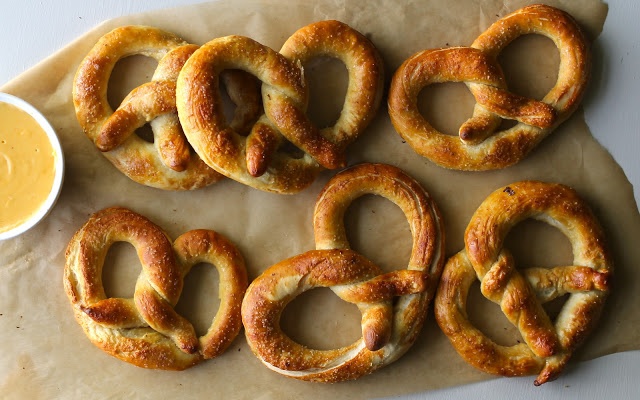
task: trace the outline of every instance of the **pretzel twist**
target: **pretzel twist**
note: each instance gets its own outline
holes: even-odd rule
[[[77,320],[93,343],[106,352],[122,360],[144,368],[175,370],[182,370],[219,355],[231,344],[241,328],[240,306],[247,284],[247,276],[243,258],[233,244],[218,233],[208,230],[192,230],[178,237],[173,244],[160,228],[144,217],[124,208],[113,207],[95,213],[73,237],[67,248],[64,275],[64,286]],[[213,264],[219,272],[221,304],[207,332],[198,338],[191,323],[173,310],[183,289],[183,281],[193,265],[203,262]],[[134,297],[129,299],[107,297],[102,283],[102,269],[107,252],[111,245],[119,241],[129,242],[135,247],[142,266],[135,288]]]
[[[174,35],[156,28],[141,26],[126,26],[112,30],[100,38],[81,63],[74,78],[73,97],[77,119],[86,134],[109,161],[128,177],[141,184],[168,190],[183,190],[200,188],[220,180],[223,176],[207,166],[190,148],[178,120],[175,95],[175,87],[178,74],[186,61],[198,47],[187,43]],[[108,84],[113,68],[120,59],[137,54],[148,56],[158,61],[158,66],[150,82],[145,83],[131,91],[114,112],[107,99]],[[253,98],[245,94],[235,115],[235,123],[239,125],[257,117],[261,109],[257,89],[253,89]],[[246,77],[236,76],[227,77],[231,88],[229,92],[234,94],[239,91],[250,92]],[[133,133],[146,124],[150,124],[154,137],[152,144]]]
[[[178,114],[188,139],[202,159],[210,166],[226,176],[258,189],[281,193],[295,193],[308,186],[323,168],[335,169],[346,164],[345,148],[358,137],[373,118],[381,101],[383,81],[382,62],[373,44],[362,35],[345,24],[337,21],[322,21],[301,28],[286,41],[279,53],[249,38],[238,36],[231,36],[215,39],[205,44],[189,59],[180,73],[177,83],[177,98]],[[321,56],[335,57],[344,62],[349,74],[349,84],[342,112],[336,124],[331,128],[319,129],[306,116],[309,93],[304,74],[303,64],[312,58]],[[248,136],[241,135],[226,123],[217,81],[218,74],[229,68],[247,71],[262,81],[263,102],[265,114],[259,118]],[[289,142],[304,152],[301,157],[286,150]]]
[[[517,163],[575,111],[585,91],[590,71],[590,53],[586,38],[575,20],[565,12],[546,5],[531,5],[516,11],[497,21],[478,37],[470,47],[458,47],[427,50],[414,54],[401,65],[393,76],[388,101],[389,112],[395,129],[416,152],[443,167],[460,170],[489,170],[503,168]],[[539,101],[520,96],[508,91],[503,73],[497,60],[498,55],[512,41],[525,34],[541,34],[551,39],[559,49],[560,59],[558,78],[553,88]],[[465,82],[477,102],[472,117],[461,125],[458,138],[439,132],[418,111],[418,95],[425,86],[443,82]],[[516,120],[515,126],[498,132],[502,119]]]
[[[433,296],[443,265],[444,240],[439,213],[434,203],[418,183],[395,167],[378,164],[362,164],[343,171],[335,176],[327,185],[318,198],[314,219],[316,249],[277,263],[269,268],[251,283],[243,302],[242,314],[247,340],[254,354],[271,370],[293,378],[323,382],[335,382],[354,379],[374,371],[396,360],[408,350],[416,339],[425,319],[429,301]],[[350,249],[344,230],[343,212],[354,199],[365,194],[376,194],[389,199],[400,207],[409,221],[414,243],[407,269],[384,273],[374,264],[363,256]],[[279,327],[280,315],[287,304],[300,294],[315,287],[328,287],[342,299],[357,305],[362,314],[362,338],[345,347],[329,350],[310,349],[292,340]]]
[[[512,184],[495,191],[480,206],[473,216],[465,234],[465,249],[450,258],[442,275],[435,302],[435,310],[437,322],[461,356],[472,365],[486,372],[508,376],[539,374],[534,385],[540,385],[556,378],[562,371],[574,351],[594,328],[609,290],[609,285],[613,266],[600,225],[586,204],[574,190],[562,185],[530,181],[525,181]],[[513,258],[503,246],[504,239],[513,226],[527,218],[538,219],[560,229],[570,239],[574,257],[573,266],[516,270]],[[473,326],[467,317],[466,304],[469,288],[477,278],[481,283],[481,292],[486,298],[499,305],[510,322],[520,330],[524,342],[510,347],[498,345]],[[552,322],[541,305],[566,294],[570,295],[556,319]]]

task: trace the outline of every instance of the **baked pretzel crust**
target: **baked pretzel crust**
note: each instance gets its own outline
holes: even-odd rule
[[[182,234],[173,244],[161,229],[143,216],[122,207],[111,207],[95,213],[73,237],[67,248],[63,282],[76,319],[91,342],[104,351],[122,360],[144,368],[172,370],[182,370],[220,354],[229,346],[241,329],[240,305],[247,286],[247,275],[242,256],[230,241],[214,231],[196,230]],[[214,264],[219,273],[220,307],[206,333],[198,338],[190,322],[175,312],[173,308],[178,301],[183,287],[183,281],[193,265],[202,262]],[[102,282],[102,269],[107,252],[112,244],[120,241],[129,242],[135,247],[143,269],[137,280],[133,299],[107,297]]]
[[[498,189],[483,202],[473,216],[465,233],[465,249],[450,258],[445,267],[435,300],[436,320],[460,355],[470,364],[488,373],[510,376],[538,374],[534,385],[540,385],[556,378],[562,371],[574,351],[594,329],[608,294],[613,266],[602,228],[588,206],[573,189],[563,185],[531,181],[523,181]],[[527,218],[541,220],[561,230],[571,242],[574,260],[571,266],[517,270],[511,255],[503,246],[505,237],[513,226]],[[480,281],[482,294],[500,307],[509,320],[521,333],[524,342],[510,347],[498,345],[473,326],[467,317],[466,304],[469,288],[476,279]],[[570,296],[553,322],[543,309],[542,304],[566,294]]]
[[[153,27],[139,26],[127,26],[114,29],[101,37],[79,65],[73,84],[73,100],[77,118],[84,132],[111,163],[132,180],[145,185],[167,190],[188,190],[204,187],[220,180],[224,177],[208,167],[196,154],[191,152],[178,120],[175,102],[175,82],[182,65],[197,47],[172,34]],[[133,90],[114,113],[107,99],[108,84],[113,69],[118,61],[131,55],[143,55],[158,60],[158,66],[151,81]],[[133,133],[149,121],[154,135],[154,142],[150,143]]]
[[[279,193],[296,193],[310,185],[324,168],[334,169],[346,165],[346,147],[360,135],[375,115],[381,101],[383,82],[382,62],[373,44],[362,35],[345,24],[337,21],[321,21],[302,28],[293,34],[278,53],[248,37],[230,36],[214,39],[205,44],[189,59],[180,73],[177,84],[177,100],[178,114],[188,139],[195,150],[207,164],[227,177],[261,190]],[[305,79],[303,62],[318,56],[336,57],[346,64],[350,79],[342,113],[334,127],[320,130],[307,118],[308,85]],[[223,112],[217,76],[227,69],[242,69],[262,80],[262,96],[265,114],[258,119],[248,136],[243,135],[228,125]],[[302,156],[286,151],[289,143],[303,151]]]
[[[374,371],[397,360],[412,346],[422,327],[443,266],[444,238],[439,212],[434,203],[418,183],[395,167],[379,164],[361,164],[340,172],[325,187],[317,200],[314,221],[316,249],[280,262],[270,267],[251,283],[243,302],[242,315],[247,340],[254,354],[270,369],[281,374],[298,379],[321,382],[336,382],[354,379]],[[354,199],[365,194],[375,194],[388,198],[400,207],[408,219],[414,241],[408,268],[386,273],[363,256],[350,249],[344,231],[343,218],[345,210]],[[282,311],[290,301],[303,292],[316,287],[328,287],[342,299],[357,305],[362,314],[362,337],[351,345],[331,350],[310,349],[292,340],[280,329],[279,321]]]
[[[401,65],[393,76],[388,99],[389,114],[396,131],[417,153],[446,168],[460,170],[478,171],[498,169],[510,166],[525,158],[538,144],[575,111],[585,92],[590,71],[591,57],[587,40],[579,26],[571,16],[564,11],[545,5],[531,5],[518,10],[497,21],[478,37],[470,47],[457,47],[427,50],[414,54]],[[539,101],[516,95],[508,91],[502,71],[497,60],[499,53],[512,41],[525,34],[539,34],[550,38],[558,48],[560,56],[558,78],[553,88]],[[459,128],[459,138],[439,132],[422,116],[418,108],[418,95],[425,86],[443,82],[464,82],[476,99],[473,115]],[[498,132],[502,119],[510,119],[518,122],[512,127]]]

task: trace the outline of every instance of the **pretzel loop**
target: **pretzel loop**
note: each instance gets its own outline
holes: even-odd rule
[[[210,166],[226,176],[258,189],[281,193],[294,193],[310,185],[323,168],[336,168],[345,165],[345,149],[364,129],[374,116],[381,99],[382,87],[382,63],[373,45],[364,37],[346,25],[336,21],[322,21],[303,28],[292,35],[279,53],[249,38],[238,36],[231,36],[215,39],[205,44],[189,59],[180,73],[177,84],[177,96],[178,114],[188,139],[202,159]],[[323,55],[334,56],[346,62],[350,75],[349,88],[341,116],[333,129],[321,129],[312,124],[306,115],[309,94],[302,64],[308,59]],[[218,74],[227,69],[241,69],[257,77],[262,83],[262,95],[265,114],[257,120],[248,136],[242,135],[227,124],[223,113],[218,85]],[[290,150],[287,144],[293,144],[302,154]]]
[[[190,231],[180,236],[173,244],[161,229],[144,217],[124,208],[112,207],[95,213],[73,237],[67,249],[64,276],[64,284],[76,318],[91,341],[109,354],[140,367],[162,369],[181,370],[218,355],[228,347],[241,328],[240,306],[247,284],[247,278],[242,257],[233,244],[216,232],[204,230]],[[219,270],[221,305],[205,335],[198,338],[191,323],[174,310],[181,293],[184,279],[193,265],[200,262],[211,263]],[[106,254],[111,245],[119,241],[129,242],[135,247],[142,266],[132,299],[107,298],[102,283],[102,270]]]
[[[233,341],[242,327],[241,316],[241,304],[248,282],[247,274],[242,255],[235,246],[228,239],[214,231],[199,229],[187,232],[178,237],[174,242],[173,247],[178,261],[182,267],[182,275],[186,276],[194,265],[201,263],[208,263],[216,268],[219,276],[219,297],[221,302],[219,308],[205,334],[198,339],[203,359],[210,359],[216,357],[226,350]]]
[[[335,176],[325,187],[317,200],[314,221],[317,249],[302,254],[273,265],[252,282],[244,299],[242,312],[247,340],[252,350],[267,367],[284,375],[305,380],[332,382],[354,379],[384,366],[398,359],[414,342],[426,316],[428,303],[433,296],[443,263],[444,241],[439,213],[434,203],[417,183],[397,168],[379,164],[362,164],[343,171]],[[342,219],[345,211],[352,200],[367,193],[378,194],[396,203],[406,214],[411,226],[414,242],[410,264],[407,269],[384,273],[373,263],[349,248]],[[343,300],[356,304],[362,314],[362,338],[348,346],[331,350],[310,349],[291,340],[279,327],[279,319],[283,309],[296,296],[314,287],[328,287]]]
[[[537,34],[542,35],[552,40],[558,49],[560,56],[560,62],[557,81],[553,87],[541,101],[553,107],[561,118],[574,111],[586,88],[586,84],[590,71],[590,54],[586,37],[575,20],[567,13],[555,8],[543,5],[532,5],[521,9],[495,22],[472,43],[471,47],[479,49],[490,57],[495,60],[506,46],[518,37],[529,34]],[[476,89],[470,86],[472,92]]]
[[[368,39],[345,24],[335,21],[321,21],[299,29],[287,40],[279,51],[283,56],[297,65],[303,65],[316,57],[333,57],[343,62],[347,69],[349,80],[346,97],[339,118],[332,127],[320,129],[311,122],[306,115],[307,102],[295,102],[271,85],[263,85],[263,93],[265,112],[287,139],[313,157],[324,167],[332,169],[345,166],[346,162],[344,151],[370,123],[381,101],[383,81],[382,61],[376,49]],[[281,118],[285,114],[290,118]]]
[[[461,170],[486,170],[502,168],[515,164],[523,158],[543,139],[575,111],[584,93],[590,70],[590,56],[586,38],[573,18],[565,12],[546,5],[531,5],[523,8],[498,20],[476,39],[470,47],[457,47],[422,51],[410,57],[398,68],[392,80],[389,96],[389,111],[394,127],[416,152],[443,167]],[[509,93],[497,58],[502,49],[519,36],[530,33],[541,34],[552,39],[561,53],[557,83],[540,101]],[[461,125],[458,138],[439,132],[418,111],[418,95],[423,88],[431,84],[441,82],[464,82],[476,100],[473,116]],[[515,126],[498,132],[502,119],[511,119],[518,122]]]
[[[465,249],[449,259],[443,273],[435,302],[436,320],[460,355],[472,365],[487,372],[508,376],[539,374],[534,384],[539,385],[554,379],[560,374],[573,352],[593,329],[608,293],[612,263],[605,245],[604,234],[595,217],[574,190],[562,185],[530,181],[525,181],[512,184],[495,191],[480,206],[471,219],[465,234]],[[504,238],[513,226],[527,218],[538,219],[560,229],[571,241],[575,265],[544,268],[515,269],[512,256],[503,246]],[[480,281],[481,292],[485,297],[498,304],[511,323],[518,328],[525,342],[511,347],[499,346],[472,325],[467,318],[466,304],[469,288],[476,278]],[[566,294],[570,296],[553,322],[543,309],[542,304]]]

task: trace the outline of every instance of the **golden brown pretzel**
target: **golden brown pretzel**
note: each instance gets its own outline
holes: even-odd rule
[[[179,76],[177,84],[177,98],[178,114],[188,139],[202,159],[210,166],[226,176],[258,189],[281,193],[295,193],[308,186],[323,168],[344,167],[346,146],[357,138],[374,116],[381,100],[383,79],[382,62],[376,50],[369,40],[348,26],[337,21],[323,21],[301,28],[289,38],[279,53],[249,38],[238,36],[231,36],[215,39],[203,45],[186,63]],[[342,114],[334,127],[320,130],[307,119],[308,86],[304,76],[303,63],[316,56],[329,56],[338,58],[347,64],[350,80]],[[226,123],[222,109],[217,80],[218,73],[230,68],[244,70],[261,79],[265,114],[257,122],[247,137],[241,135]],[[304,152],[301,158],[286,152],[286,143],[292,143]]]
[[[182,370],[220,354],[231,344],[241,328],[240,306],[247,284],[247,276],[243,258],[233,244],[221,235],[209,230],[194,230],[181,235],[173,244],[161,229],[143,216],[124,208],[112,207],[95,213],[73,237],[67,248],[64,275],[64,285],[77,321],[94,344],[111,355],[140,367],[157,369]],[[192,266],[200,262],[211,263],[218,269],[220,280],[220,307],[205,335],[198,338],[190,322],[175,312],[173,308],[180,297],[184,278],[189,272]],[[127,241],[135,247],[142,266],[142,271],[136,283],[134,298],[107,298],[102,283],[102,270],[105,257],[110,246],[117,241]]]
[[[546,5],[531,5],[511,13],[496,22],[477,38],[471,46],[428,50],[417,53],[405,61],[393,76],[388,101],[389,111],[394,127],[416,152],[443,167],[461,170],[489,170],[507,167],[520,161],[542,140],[575,111],[585,91],[590,69],[590,54],[586,38],[573,18],[565,12]],[[498,54],[517,37],[532,33],[549,37],[559,49],[560,59],[558,78],[554,87],[539,101],[516,95],[508,91],[502,71],[497,61]],[[441,82],[465,82],[477,102],[472,116],[460,128],[458,138],[439,132],[421,115],[417,105],[419,92],[426,86]],[[516,126],[496,132],[503,118],[517,121]]]
[[[335,382],[354,379],[374,371],[396,360],[408,350],[416,339],[425,319],[429,303],[434,293],[443,264],[444,240],[439,213],[434,203],[419,184],[395,167],[385,165],[361,164],[337,174],[322,191],[316,204],[314,223],[317,250],[310,251],[273,265],[252,282],[245,296],[242,312],[247,340],[253,352],[268,368],[289,377],[320,382]],[[384,274],[374,263],[349,248],[344,232],[343,219],[344,211],[355,198],[368,193],[380,195],[389,199],[400,207],[409,221],[414,242],[408,268]],[[301,293],[315,287],[329,287],[343,300],[356,304],[362,313],[362,338],[345,347],[329,350],[310,349],[290,339],[279,327],[280,314],[288,303]]]
[[[508,376],[539,374],[534,384],[539,385],[556,378],[562,371],[573,352],[585,339],[595,326],[609,291],[612,262],[606,246],[604,234],[597,220],[588,207],[575,191],[563,185],[529,181],[522,181],[496,190],[480,206],[471,219],[465,234],[465,249],[450,258],[445,267],[434,303],[437,322],[461,356],[472,365],[486,372]],[[573,265],[550,268],[533,268],[520,271],[515,269],[512,256],[503,246],[505,237],[513,226],[527,218],[538,219],[560,229],[570,239],[574,258]],[[524,342],[510,347],[498,345],[473,326],[467,317],[466,300],[470,286],[476,279],[480,280],[482,295],[499,305],[511,323],[519,329]],[[569,293],[569,297],[555,321],[551,321],[541,304]]]
[[[73,97],[77,117],[82,129],[109,161],[132,180],[149,186],[171,190],[183,190],[200,188],[220,180],[222,176],[210,168],[190,149],[178,120],[175,99],[175,82],[183,65],[197,48],[174,35],[156,28],[141,26],[125,26],[113,30],[101,37],[79,66],[74,80]],[[107,88],[113,68],[120,59],[137,54],[141,54],[156,59],[159,63],[151,81],[136,88],[126,97],[114,113],[107,100]],[[260,111],[259,96],[256,92],[252,100],[242,104],[236,114],[237,119],[257,118]],[[148,143],[133,132],[149,122],[154,134],[154,143]],[[245,89],[247,84],[238,77],[230,78],[232,87],[230,94]]]

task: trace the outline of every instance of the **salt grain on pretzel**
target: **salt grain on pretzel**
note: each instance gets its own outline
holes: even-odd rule
[[[241,329],[241,302],[247,286],[247,276],[243,258],[234,245],[221,235],[209,230],[194,230],[181,235],[173,244],[161,229],[143,216],[121,207],[113,207],[95,213],[73,237],[67,247],[64,274],[64,285],[76,319],[91,342],[109,354],[140,367],[156,369],[182,370],[219,355],[229,346]],[[219,272],[220,307],[206,333],[198,338],[190,322],[175,312],[174,308],[182,291],[184,278],[197,263],[211,263]],[[102,273],[105,257],[111,245],[120,241],[129,242],[135,247],[142,266],[142,271],[136,283],[134,297],[129,299],[107,297],[102,282]]]
[[[585,91],[590,69],[590,54],[587,41],[576,21],[565,12],[546,5],[531,5],[523,8],[498,20],[476,39],[470,47],[457,47],[422,51],[409,58],[398,68],[392,80],[388,101],[389,111],[395,129],[417,153],[446,168],[461,170],[489,170],[503,168],[517,163],[575,111]],[[539,101],[520,96],[509,92],[497,58],[501,51],[516,38],[526,34],[539,34],[550,38],[559,49],[560,59],[558,78],[553,88]],[[476,101],[473,116],[460,127],[459,138],[438,132],[418,111],[418,95],[425,86],[442,82],[464,82],[473,94]],[[496,132],[503,118],[517,121],[514,127]]]
[[[461,356],[474,367],[489,373],[508,376],[539,374],[534,385],[540,385],[556,378],[562,371],[575,349],[585,340],[596,324],[607,296],[613,267],[603,231],[592,212],[575,191],[563,185],[529,181],[511,184],[495,191],[480,206],[471,219],[465,234],[465,249],[450,258],[445,267],[435,301],[435,311],[438,324]],[[512,256],[503,246],[506,235],[513,226],[528,217],[546,222],[560,229],[570,240],[573,251],[573,265],[550,268],[535,268],[516,270]],[[509,320],[521,333],[524,342],[510,347],[498,345],[476,328],[467,317],[466,303],[470,286],[476,279],[480,281],[482,295],[500,306]],[[567,294],[570,295],[556,319],[552,321],[543,309],[542,304]]]
[[[231,36],[215,39],[203,45],[187,62],[181,72],[177,84],[177,103],[180,120],[190,143],[206,163],[224,175],[258,189],[281,193],[295,193],[308,186],[323,168],[337,168],[345,165],[345,150],[362,132],[376,113],[382,94],[382,62],[371,42],[362,35],[339,21],[322,21],[302,28],[289,38],[279,53],[249,38],[238,36]],[[349,73],[350,80],[342,113],[334,127],[321,130],[311,123],[305,113],[309,95],[303,65],[310,58],[327,55],[344,61]],[[245,137],[234,130],[225,120],[218,85],[218,75],[226,69],[238,69],[247,71],[261,80],[265,113],[254,126],[250,134]],[[293,155],[285,150],[290,142],[304,152],[301,156]]]
[[[142,184],[168,190],[183,190],[200,188],[220,180],[222,176],[210,168],[190,149],[178,120],[175,99],[175,82],[184,63],[197,48],[174,35],[156,28],[141,26],[125,26],[113,30],[102,36],[80,64],[75,77],[73,87],[73,98],[77,118],[83,130],[110,162],[131,179]],[[151,81],[133,89],[114,113],[107,99],[107,89],[112,70],[120,59],[139,54],[150,57],[159,62]],[[256,119],[261,109],[257,93],[252,102],[243,103],[236,115],[252,110],[254,115],[244,117]],[[147,123],[150,125],[155,137],[152,144],[133,133]],[[238,85],[243,85],[239,78],[234,78]]]
[[[327,185],[320,195],[316,204],[314,223],[316,249],[280,262],[270,267],[251,283],[243,302],[242,314],[247,340],[254,354],[270,369],[286,376],[304,380],[323,382],[336,382],[354,379],[374,371],[397,360],[412,346],[421,329],[443,265],[444,239],[439,212],[433,202],[419,184],[395,167],[377,164],[361,164],[337,174]],[[349,248],[344,229],[343,213],[354,199],[365,194],[376,194],[389,199],[400,207],[408,219],[413,238],[413,246],[408,268],[384,274],[374,263]],[[328,287],[342,299],[357,305],[362,314],[362,338],[345,347],[329,350],[311,349],[293,341],[280,328],[279,322],[282,311],[295,297],[315,287]]]

